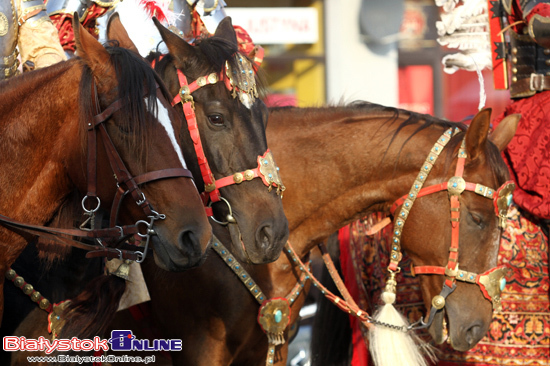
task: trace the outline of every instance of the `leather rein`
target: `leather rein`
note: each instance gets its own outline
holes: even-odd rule
[[[447,266],[419,266],[414,268],[415,274],[433,274],[446,276],[441,292],[432,299],[432,305],[427,323],[423,318],[406,327],[399,327],[389,324],[377,322],[365,311],[359,308],[347,290],[323,244],[319,245],[326,265],[344,300],[333,294],[324,287],[305,267],[288,242],[286,250],[299,265],[301,270],[305,272],[326,297],[342,310],[359,318],[365,326],[369,328],[375,325],[379,325],[405,331],[427,328],[433,321],[436,312],[444,308],[446,297],[456,289],[456,280],[478,285],[485,298],[492,302],[493,306],[498,312],[501,308],[500,295],[506,283],[507,267],[495,267],[481,274],[460,270],[458,262],[460,213],[460,195],[465,191],[470,191],[489,199],[493,200],[496,215],[499,219],[499,226],[504,229],[506,225],[506,214],[511,201],[512,193],[515,186],[512,181],[508,181],[496,190],[483,185],[467,182],[462,178],[465,161],[467,156],[464,139],[459,150],[455,175],[446,182],[428,187],[422,188],[434,164],[441,152],[453,135],[460,131],[451,129],[444,132],[432,148],[408,194],[400,198],[392,205],[391,210],[392,216],[400,206],[402,208],[395,217],[389,268],[390,275],[386,285],[386,290],[395,293],[395,275],[401,270],[398,266],[401,256],[401,234],[406,220],[416,198],[425,196],[433,193],[448,190],[451,206],[451,214],[452,236]]]
[[[142,184],[162,179],[179,177],[192,178],[191,172],[184,168],[167,169],[149,172],[134,177],[129,171],[121,158],[106,129],[105,124],[112,116],[124,106],[124,102],[119,98],[101,112],[99,108],[99,98],[95,82],[92,82],[93,105],[95,105],[96,113],[86,127],[88,144],[87,153],[87,192],[82,201],[82,208],[87,218],[78,229],[63,229],[23,223],[0,214],[0,224],[9,229],[30,240],[34,236],[44,237],[64,244],[83,249],[88,250],[86,257],[101,257],[125,259],[141,262],[146,258],[150,237],[155,234],[153,227],[155,221],[165,219],[165,215],[156,212],[139,187]],[[97,195],[97,138],[98,131],[101,136],[109,162],[116,180],[116,191],[111,208],[110,227],[106,228],[95,228],[95,215],[101,205],[100,199]],[[139,220],[135,224],[120,226],[115,224],[123,198],[129,194],[147,217],[149,221]],[[115,247],[123,243],[127,238],[134,235],[138,236],[146,243],[141,250],[124,250]],[[96,244],[86,244],[73,238],[93,240]],[[95,202],[95,207],[89,209],[87,204],[88,200]],[[160,97],[160,91],[157,85],[156,94]]]

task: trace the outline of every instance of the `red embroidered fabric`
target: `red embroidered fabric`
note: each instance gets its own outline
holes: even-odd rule
[[[550,219],[550,91],[543,91],[529,98],[520,99],[511,103],[506,109],[494,122],[495,127],[507,115],[518,113],[523,114],[516,133],[503,155],[511,171],[512,177],[516,185],[514,193],[514,201],[524,210],[540,218]]]

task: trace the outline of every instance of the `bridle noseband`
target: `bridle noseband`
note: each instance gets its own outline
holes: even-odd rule
[[[508,181],[496,190],[480,184],[467,182],[462,178],[466,156],[465,141],[464,139],[458,153],[458,158],[455,175],[448,180],[450,181],[424,188],[422,187],[438,157],[452,137],[458,131],[451,128],[446,131],[435,144],[423,165],[408,194],[398,199],[392,206],[390,210],[393,216],[397,209],[401,207],[394,220],[394,231],[391,243],[390,263],[388,269],[390,275],[386,290],[395,292],[395,274],[401,270],[398,266],[401,256],[401,234],[408,215],[416,199],[440,191],[448,191],[451,207],[451,215],[452,235],[447,266],[420,266],[414,267],[414,274],[430,274],[445,275],[446,277],[441,293],[433,298],[428,323],[421,319],[410,327],[414,329],[426,328],[430,326],[436,312],[444,307],[446,297],[456,289],[456,281],[461,281],[479,286],[485,298],[492,302],[494,310],[501,311],[500,295],[506,283],[505,277],[508,270],[503,267],[492,268],[481,274],[477,274],[459,269],[458,256],[459,251],[460,195],[465,191],[470,191],[494,201],[495,215],[499,218],[499,226],[504,229],[506,225],[506,215],[515,186],[512,181]]]

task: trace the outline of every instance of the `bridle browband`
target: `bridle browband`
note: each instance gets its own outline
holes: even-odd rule
[[[447,191],[449,195],[451,209],[451,222],[452,230],[448,261],[446,266],[414,266],[414,274],[437,274],[446,276],[441,292],[432,299],[432,305],[427,323],[421,319],[413,325],[412,329],[426,328],[430,326],[436,312],[444,307],[446,297],[456,289],[456,280],[479,285],[485,298],[492,302],[493,306],[498,312],[501,308],[500,295],[506,282],[507,269],[503,267],[492,268],[481,274],[460,270],[458,261],[459,247],[460,205],[460,195],[465,191],[471,191],[483,197],[493,200],[496,215],[499,219],[499,226],[504,229],[506,225],[506,215],[515,184],[509,180],[496,190],[483,185],[464,181],[463,177],[464,167],[467,156],[464,139],[459,150],[455,174],[446,182],[423,188],[422,187],[438,157],[454,134],[460,130],[450,128],[438,139],[424,163],[408,194],[395,201],[390,210],[394,218],[394,229],[391,245],[390,262],[388,269],[390,276],[386,286],[386,291],[395,292],[395,274],[401,270],[398,266],[401,256],[401,234],[408,215],[416,199],[436,192]],[[397,215],[393,214],[401,207]]]
[[[116,149],[106,129],[105,124],[113,115],[123,107],[125,102],[119,99],[100,112],[99,107],[99,98],[95,82],[92,80],[92,102],[96,109],[95,114],[87,125],[88,152],[87,161],[87,192],[81,203],[85,214],[89,217],[82,223],[78,229],[65,229],[48,227],[23,223],[0,214],[0,224],[13,231],[27,238],[31,235],[44,237],[89,251],[85,257],[101,257],[125,259],[141,262],[146,258],[150,237],[155,234],[153,227],[155,221],[165,219],[165,215],[156,212],[139,187],[142,184],[162,179],[179,177],[192,178],[191,172],[184,168],[174,168],[148,172],[135,177],[130,173]],[[111,208],[110,228],[95,228],[95,214],[102,204],[97,194],[97,134],[98,130],[102,138],[106,153],[116,181],[116,191]],[[129,194],[143,211],[150,221],[140,220],[132,225],[116,226],[117,217],[123,198]],[[133,235],[137,235],[146,242],[142,250],[124,250],[116,247]],[[92,239],[97,244],[87,244],[72,238]],[[87,207],[87,200],[95,200],[96,205],[92,208]],[[160,91],[157,84],[156,93],[160,97]],[[145,229],[144,233],[140,228]]]

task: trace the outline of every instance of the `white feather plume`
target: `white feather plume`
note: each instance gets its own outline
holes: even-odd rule
[[[120,19],[130,37],[138,49],[141,55],[145,57],[152,51],[156,50],[157,46],[163,41],[157,29],[152,20],[150,15],[140,3],[140,0],[125,0],[120,2],[116,9],[120,16]],[[163,42],[159,50],[159,51],[163,53],[169,52]]]
[[[460,53],[445,56],[443,60],[445,67],[444,71],[448,73],[453,73],[458,69],[465,69],[470,71],[481,70],[485,68],[492,69],[490,35],[487,2],[486,0],[466,0],[460,1],[460,6],[458,0],[437,0],[436,4],[443,7],[445,12],[441,14],[441,20],[436,23],[437,30],[439,35],[438,42],[446,47],[459,49]]]

